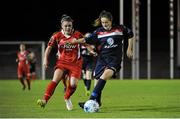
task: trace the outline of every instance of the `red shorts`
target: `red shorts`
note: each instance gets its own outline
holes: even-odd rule
[[[66,63],[59,61],[57,61],[55,68],[55,69],[59,68],[57,69],[67,70],[69,72],[69,76],[72,77],[79,79],[81,78],[82,64],[81,62],[77,64],[73,63]]]
[[[30,69],[29,65],[25,64],[27,65],[23,65],[23,66],[18,64],[17,75],[18,73],[18,78],[20,78],[24,76],[28,79],[30,78]]]

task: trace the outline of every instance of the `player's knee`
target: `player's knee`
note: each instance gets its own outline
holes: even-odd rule
[[[74,78],[71,78],[70,81],[70,86],[73,87],[77,87],[78,79]]]

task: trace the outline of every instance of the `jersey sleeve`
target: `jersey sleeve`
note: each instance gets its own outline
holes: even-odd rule
[[[78,38],[83,38],[83,34],[81,32],[77,31],[75,31],[74,36],[75,38],[80,39]]]
[[[53,36],[52,35],[48,43],[48,46],[55,47],[56,45],[56,38]]]
[[[125,26],[123,26],[123,30],[125,37],[125,39],[129,39],[133,37],[134,35],[132,31],[132,30]]]
[[[97,37],[97,30],[95,31],[87,37],[85,38],[85,42],[88,44],[94,44],[95,45],[99,43],[99,41]]]

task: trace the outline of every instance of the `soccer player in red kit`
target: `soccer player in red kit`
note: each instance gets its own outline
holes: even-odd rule
[[[69,83],[64,95],[64,98],[66,105],[67,110],[72,110],[73,108],[73,106],[70,98],[73,94],[75,91],[79,80],[81,76],[82,64],[82,58],[80,52],[80,44],[76,44],[70,45],[72,44],[66,44],[67,41],[70,41],[75,38],[81,38],[83,37],[81,33],[79,31],[75,31],[73,28],[73,21],[71,17],[66,15],[63,15],[61,19],[61,30],[53,35],[51,37],[47,47],[45,51],[44,64],[44,65],[47,69],[48,65],[48,63],[49,55],[53,47],[57,47],[58,49],[58,57],[56,63],[53,79],[51,81],[48,85],[45,91],[43,98],[38,100],[37,103],[41,107],[45,107],[46,104],[53,94],[57,85],[61,80],[65,71],[68,72],[69,79]]]
[[[18,66],[17,70],[18,78],[20,81],[23,87],[22,89],[25,90],[26,86],[26,83],[25,83],[23,78],[25,78],[28,86],[29,91],[31,87],[30,84],[30,69],[29,65],[28,56],[29,53],[26,49],[25,44],[20,44],[20,51],[17,52],[17,57],[16,62],[18,62]]]

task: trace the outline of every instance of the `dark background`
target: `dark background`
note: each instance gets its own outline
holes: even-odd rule
[[[50,0],[52,1],[34,1],[28,0],[30,1],[4,1],[6,2],[1,4],[1,36],[6,40],[48,40],[51,34],[59,29],[59,23],[60,19],[63,14],[67,14],[71,16],[74,20],[74,24],[76,29],[82,31],[80,32],[84,32],[91,31],[92,29],[91,22],[92,24],[93,20],[97,18],[100,12],[104,9],[110,11],[111,11],[114,16],[116,21],[118,21],[118,14],[119,10],[118,5],[119,5],[118,0],[116,0],[112,2],[108,0],[96,0],[86,1],[82,2],[82,0],[75,0],[67,1],[69,0],[64,1],[60,0],[56,1]]]
[[[96,29],[91,25],[94,20],[98,18],[99,14],[102,10],[106,10],[111,12],[114,18],[114,21],[117,25],[119,22],[119,0],[84,0],[61,0],[55,1],[56,0],[39,1],[29,0],[21,1],[18,0],[14,1],[4,1],[0,5],[0,41],[44,41],[47,43],[49,39],[53,32],[59,30],[59,22],[62,15],[65,14],[70,15],[74,20],[74,25],[75,29],[81,31],[82,33],[91,32]],[[166,64],[169,63],[169,43],[169,0],[162,0],[164,1],[156,0],[151,0],[151,8],[152,6],[151,15],[151,22],[152,34],[151,38],[152,46],[152,67],[154,64],[154,69],[152,68],[154,75],[154,77],[163,77],[164,75],[169,78],[169,65]],[[147,50],[147,0],[140,0],[140,47],[141,77],[146,77],[146,68],[147,59],[146,57],[147,53],[146,48]],[[132,5],[131,0],[124,0],[124,23],[127,27],[131,28],[132,19],[131,17]],[[161,69],[166,69],[166,71],[161,71],[165,73],[159,75],[158,72]],[[175,32],[175,50],[176,48],[176,41],[177,41]],[[176,29],[176,19],[175,21],[175,31]],[[163,65],[157,66],[159,63]],[[128,65],[131,63],[127,61]],[[176,13],[176,7],[175,9],[175,15]],[[175,5],[177,1],[175,0]],[[166,67],[162,66],[166,65]],[[176,56],[176,49],[175,54]]]
[[[67,14],[71,16],[75,20],[74,24],[76,29],[82,32],[89,32],[95,29],[90,24],[97,18],[99,14],[102,10],[106,10],[112,12],[115,22],[119,24],[119,0],[93,0],[89,1],[75,0],[70,0],[62,1],[60,0],[56,1],[50,0],[52,1],[43,1],[33,0],[21,1],[15,0],[17,1],[5,1],[0,4],[0,10],[1,20],[0,25],[1,33],[0,31],[1,40],[14,40],[12,41],[21,40],[40,40],[47,41],[51,34],[59,29],[59,22],[62,14]],[[156,42],[156,46],[160,44],[165,41],[164,45],[169,44],[168,37],[169,31],[168,33],[169,25],[169,8],[168,10],[169,5],[168,0],[163,0],[163,2],[156,0],[152,0],[152,39],[159,39],[157,40],[152,40],[152,42]],[[141,37],[141,42],[144,46],[146,39],[146,21],[147,21],[146,17],[147,13],[146,8],[147,10],[146,0],[140,0],[141,3],[140,8],[140,17],[141,33],[140,31]],[[124,24],[131,28],[131,0],[124,0]]]
[[[67,14],[71,16],[75,20],[74,25],[76,29],[84,33],[87,32],[91,32],[96,28],[93,28],[91,24],[99,15],[102,10],[106,10],[111,12],[114,17],[114,22],[118,24],[119,22],[119,0],[93,0],[89,1],[75,0],[57,0],[37,1],[31,0],[21,1],[18,0],[14,1],[4,1],[0,5],[0,17],[1,15],[0,24],[0,32],[1,40],[23,41],[24,40],[36,40],[47,41],[53,32],[59,30],[59,23],[60,19],[63,14]],[[152,26],[151,24],[152,30],[152,43],[154,44],[152,50],[159,50],[157,49],[169,50],[169,38],[168,40],[169,34],[169,0],[163,0],[163,2],[158,0],[151,0],[152,6]],[[140,0],[141,4],[140,5],[140,32],[141,48],[146,48],[146,38],[147,4],[147,0]],[[131,0],[124,0],[124,24],[131,28]],[[163,47],[160,46],[163,41]]]

